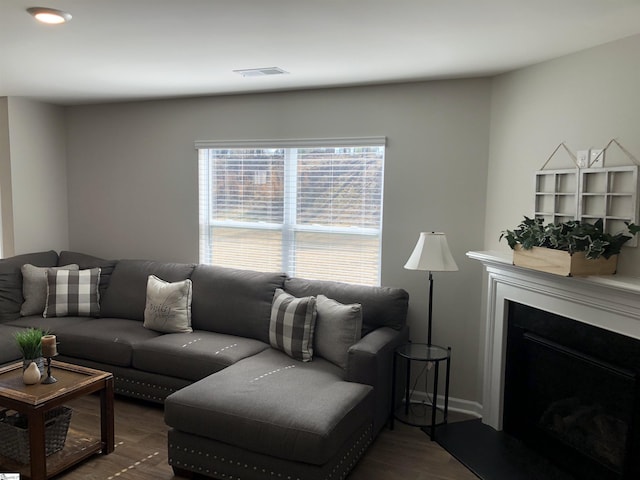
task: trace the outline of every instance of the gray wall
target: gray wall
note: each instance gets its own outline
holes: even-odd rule
[[[67,109],[70,248],[109,258],[133,257],[195,263],[198,259],[198,213],[196,140],[335,137],[383,135],[387,137],[382,264],[382,284],[405,287],[411,294],[410,321],[414,341],[426,340],[427,282],[426,273],[402,269],[422,229],[446,232],[460,272],[435,274],[434,341],[453,347],[452,396],[478,402],[480,394],[477,366],[480,333],[477,319],[481,300],[481,267],[464,256],[466,251],[479,248],[484,234],[486,174],[489,145],[490,79],[465,80],[351,88],[71,107]]]
[[[0,122],[0,180],[3,226],[3,256],[52,249],[58,250],[68,248],[67,192],[66,173],[66,132],[63,108],[17,97],[3,98],[0,107],[0,116],[4,117]]]
[[[497,77],[493,80],[491,116],[491,136],[488,178],[485,239],[485,249],[509,250],[505,242],[498,243],[500,231],[515,227],[525,215],[532,216],[534,208],[534,172],[542,166],[557,145],[563,141],[574,151],[605,146],[611,138],[615,138],[636,157],[640,159],[640,136],[637,131],[640,108],[640,70],[637,59],[640,48],[640,35],[638,35]],[[618,263],[618,273],[640,277],[640,248],[624,248]],[[607,153],[606,165],[630,163],[613,145]],[[559,152],[549,164],[548,168],[563,168],[572,166],[570,158],[563,152]]]
[[[1,220],[0,225],[2,243],[0,245],[0,255],[3,257],[13,255],[14,251],[13,232],[13,214],[11,180],[11,161],[9,135],[8,97],[0,97],[0,216]]]

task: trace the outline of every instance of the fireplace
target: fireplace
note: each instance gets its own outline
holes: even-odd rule
[[[640,375],[638,355],[640,335],[640,279],[621,276],[573,278],[559,276],[513,266],[510,252],[469,252],[467,256],[482,262],[486,271],[486,304],[483,381],[482,422],[496,429],[520,436],[524,432],[527,444],[551,458],[580,468],[575,478],[622,479],[639,478],[640,434],[638,411],[640,399],[637,379]],[[544,312],[541,319],[537,317],[539,311]]]
[[[578,478],[605,480],[640,478],[640,459],[637,438],[640,404],[640,397],[637,379],[640,372],[640,341],[518,303],[508,302],[508,320],[503,423],[504,431],[522,440],[532,448],[550,459]]]

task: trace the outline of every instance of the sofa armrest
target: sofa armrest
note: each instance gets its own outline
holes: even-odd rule
[[[393,356],[395,349],[409,340],[409,329],[406,325],[400,331],[387,327],[381,327],[369,333],[349,349],[346,376],[347,381],[362,383],[374,386],[375,405],[374,426],[374,432],[377,433],[388,419],[391,403]]]

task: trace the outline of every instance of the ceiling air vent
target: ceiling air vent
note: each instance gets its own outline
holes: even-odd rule
[[[265,68],[244,69],[238,70],[233,70],[234,73],[237,73],[244,77],[252,77],[265,76],[286,74],[290,73],[276,67],[267,67]]]

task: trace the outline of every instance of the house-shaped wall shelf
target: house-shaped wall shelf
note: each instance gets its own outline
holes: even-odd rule
[[[609,233],[615,233],[627,230],[624,221],[637,223],[638,201],[638,166],[626,166],[604,168],[580,169],[578,219],[585,221],[593,221],[599,218],[604,219],[604,230]]]
[[[625,222],[638,223],[638,165],[597,168],[579,168],[554,170],[540,170],[535,173],[535,217],[543,219],[545,223],[558,223],[576,219],[591,223],[599,218],[603,219],[605,231],[613,234],[626,231]],[[633,246],[637,245],[637,239],[635,238],[626,245]]]
[[[604,232],[615,234],[628,231],[624,222],[638,223],[638,170],[640,162],[614,138],[609,141],[596,158],[602,157],[609,147],[615,144],[634,165],[628,166],[598,167],[592,168],[594,161],[586,168],[581,168],[577,158],[563,142],[558,145],[539,171],[535,172],[535,196],[534,217],[542,220],[546,223],[560,223],[577,219],[581,221],[592,223],[599,219],[603,220]],[[575,168],[552,170],[545,170],[546,166],[561,148],[567,153],[575,164]],[[624,245],[637,246],[637,235]]]
[[[545,223],[559,223],[578,218],[579,172],[577,168],[572,169],[550,170],[541,170],[536,172],[535,183],[535,217],[543,219]]]

